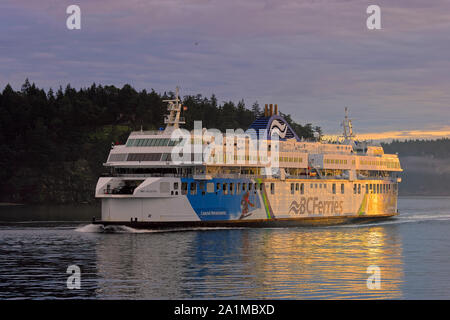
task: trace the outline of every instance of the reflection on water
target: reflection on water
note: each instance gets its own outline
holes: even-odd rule
[[[100,205],[77,204],[75,205],[26,205],[4,206],[0,205],[0,223],[22,222],[23,223],[31,222],[68,221],[92,221],[93,216],[94,218],[99,219],[101,215],[101,209]]]
[[[245,230],[247,229],[172,233],[155,233],[150,235],[132,234],[118,242],[117,235],[103,235],[97,246],[97,264],[101,278],[111,280],[99,283],[99,297],[175,298],[316,298],[401,298],[400,286],[403,277],[401,241],[396,235],[389,237],[381,226],[354,230],[334,229],[281,229]],[[367,269],[371,265],[378,265],[382,271],[382,290],[369,290],[366,285]]]
[[[102,233],[100,226],[88,225],[92,216],[99,212],[99,207],[44,207],[0,208],[0,265],[0,298],[84,298],[119,299],[250,298],[309,299],[314,298],[361,299],[368,298],[449,299],[450,291],[450,198],[429,197],[425,198],[401,198],[399,204],[401,215],[397,218],[374,224],[315,228],[195,230],[179,232],[139,232],[130,228],[117,228],[116,233]],[[77,264],[82,270],[81,290],[67,290],[67,266]],[[371,264],[381,268],[381,290],[369,290],[366,285],[367,269]]]

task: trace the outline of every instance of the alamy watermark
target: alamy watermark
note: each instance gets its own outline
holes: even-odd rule
[[[367,278],[366,283],[366,285],[368,289],[373,290],[377,290],[381,289],[381,271],[380,267],[375,265],[372,265],[367,268],[366,273],[371,275]]]
[[[367,18],[366,23],[366,25],[369,30],[380,30],[381,28],[381,10],[380,6],[376,5],[369,5],[367,8],[366,13],[371,15]]]
[[[210,164],[237,165],[259,165],[270,171],[279,167],[279,152],[280,146],[279,142],[280,138],[284,134],[278,129],[269,131],[265,129],[256,130],[252,128],[245,131],[242,129],[227,129],[225,135],[217,129],[210,129],[202,128],[202,121],[194,121],[194,128],[193,132],[183,129],[178,128],[173,131],[170,139],[175,142],[175,146],[171,151],[171,161],[175,164],[199,164],[203,163]]]
[[[66,10],[66,14],[68,15],[66,22],[67,29],[72,30],[81,30],[81,10],[80,6],[76,5],[69,5]],[[381,10],[380,6],[376,5],[369,5],[366,10],[366,13],[371,15],[366,19],[366,25],[369,30],[381,30]]]
[[[67,7],[66,12],[66,13],[70,15],[67,19],[66,21],[66,25],[67,29],[72,30],[80,30],[81,28],[81,10],[79,6],[77,5],[71,5]]]
[[[75,265],[69,265],[66,271],[66,273],[71,275],[67,278],[66,284],[68,289],[72,290],[73,289],[80,289],[81,287],[81,270],[79,266]]]

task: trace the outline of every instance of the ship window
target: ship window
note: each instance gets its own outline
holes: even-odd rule
[[[127,156],[127,154],[125,153],[121,154],[111,154],[109,157],[108,161],[110,162],[121,161],[125,161],[125,160]]]
[[[275,187],[274,183],[271,183],[270,187],[271,191],[271,194],[274,194],[275,192]]]
[[[357,192],[357,184],[353,184],[353,191],[355,195]]]
[[[168,146],[175,146],[177,142],[177,140],[175,139],[170,139],[168,143]]]
[[[224,194],[228,194],[228,188],[227,183],[224,183],[223,186],[223,192]]]
[[[254,184],[250,183],[248,185],[248,190],[251,191],[253,187],[253,185]]]
[[[316,190],[318,188],[318,184],[316,182],[315,186]]]
[[[335,182],[332,186],[332,193],[335,194],[336,194],[336,186]]]
[[[134,139],[129,139],[126,144],[127,147],[129,147],[133,145],[134,141]]]
[[[380,185],[378,184],[376,185],[377,187],[376,193],[379,194],[380,192]]]
[[[358,184],[358,194],[361,194],[361,184]]]
[[[259,187],[260,185],[260,191],[264,190],[263,189],[263,183],[260,183]]]
[[[243,183],[242,186],[242,190],[245,191],[246,191],[246,186],[247,188],[246,183]]]
[[[211,183],[207,183],[206,188],[208,190],[205,190],[209,193],[213,193],[214,191],[214,183],[210,182]]]
[[[301,183],[300,188],[300,193],[303,194],[304,194],[304,183]]]
[[[222,184],[218,183],[216,185],[216,192],[220,191],[221,187],[221,185]]]
[[[341,184],[341,194],[344,194],[345,192],[345,188],[344,184]]]
[[[367,183],[365,188],[366,194],[369,193],[369,187]]]
[[[296,183],[295,188],[296,191],[299,191],[299,183]]]
[[[319,188],[322,189],[322,184],[319,184]]]
[[[313,184],[310,184],[310,188],[313,188]]]
[[[294,183],[291,183],[291,194],[294,194],[295,188],[295,187]]]
[[[197,184],[194,182],[190,184],[190,194],[193,195],[197,194]]]
[[[184,195],[188,194],[187,193],[188,185],[186,182],[182,182],[181,189],[181,193]]]
[[[178,182],[174,182],[173,187],[174,190],[178,190],[179,185]]]
[[[150,139],[149,147],[150,146],[155,146],[157,141],[157,139]]]
[[[230,188],[229,191],[230,189],[230,194],[234,194],[234,183],[230,183]]]
[[[237,186],[236,190],[236,194],[240,194],[241,188],[241,183],[238,183]]]

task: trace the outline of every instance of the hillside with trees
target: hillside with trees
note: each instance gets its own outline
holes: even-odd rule
[[[0,149],[2,153],[0,160],[0,202],[33,203],[68,203],[93,202],[96,182],[100,174],[105,171],[102,164],[106,161],[112,142],[123,144],[132,130],[154,130],[163,126],[163,118],[166,113],[166,104],[161,100],[174,98],[173,92],[161,93],[143,90],[137,91],[128,84],[122,87],[95,85],[77,90],[68,85],[63,89],[45,91],[26,80],[20,91],[16,91],[8,84],[0,94]],[[194,120],[202,120],[204,127],[224,130],[228,128],[246,128],[262,113],[256,101],[249,109],[242,100],[235,104],[231,101],[219,103],[214,95],[209,98],[199,95],[183,97],[183,105],[188,107],[183,115],[186,119],[186,129],[192,129]],[[313,137],[314,131],[321,128],[312,128],[311,124],[301,125],[292,120],[290,115],[284,115],[298,135],[307,138]]]
[[[390,143],[382,144],[386,153],[398,153],[402,167],[404,171],[402,175],[402,182],[399,188],[400,194],[407,195],[450,195],[450,139],[445,138],[434,140],[415,140],[401,141],[395,140]]]

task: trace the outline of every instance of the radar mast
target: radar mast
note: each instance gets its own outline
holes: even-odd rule
[[[181,107],[179,95],[179,88],[177,85],[176,90],[175,99],[165,100],[162,101],[164,102],[168,102],[167,110],[169,111],[169,114],[165,116],[164,121],[164,122],[167,126],[166,125],[165,131],[172,131],[179,128],[179,124],[184,124],[185,122],[184,118],[180,117],[181,113]]]
[[[348,109],[349,108],[345,107],[345,117],[341,125],[343,126],[343,131],[344,129],[343,136],[345,140],[353,140],[355,136],[354,136],[353,132],[353,128],[351,120],[348,116]]]

